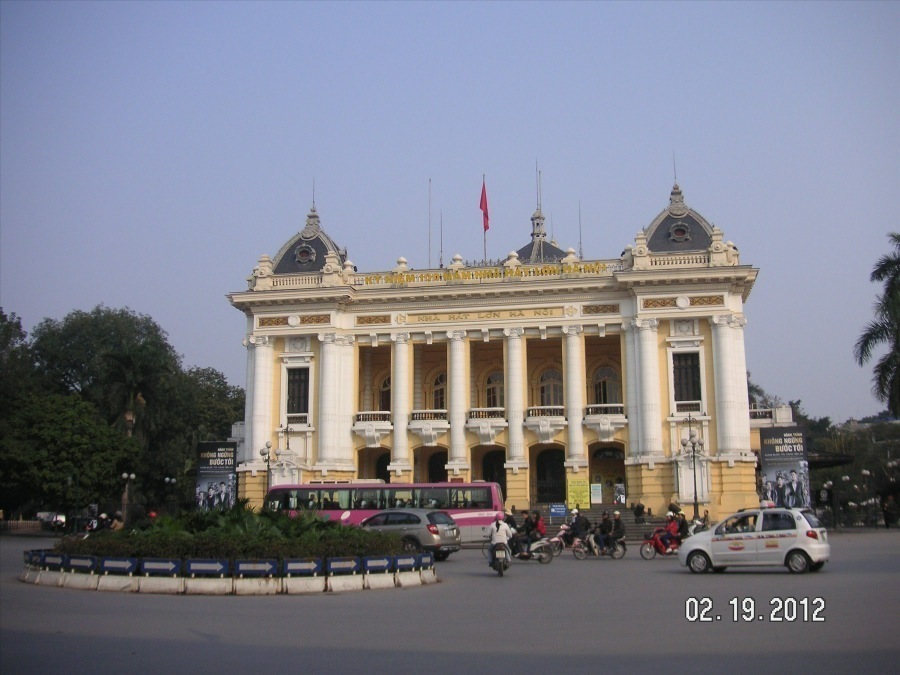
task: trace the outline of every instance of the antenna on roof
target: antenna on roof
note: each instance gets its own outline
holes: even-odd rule
[[[315,207],[315,178],[313,178],[312,191],[312,205],[314,209]]]
[[[541,175],[538,167],[538,163],[536,159],[536,181],[537,203],[537,207],[540,212],[541,206]]]
[[[440,244],[439,263],[439,267],[442,268],[444,267],[443,262],[443,252],[442,241],[443,229],[442,208],[440,214]]]
[[[579,233],[579,259],[583,261],[582,233],[581,203],[579,199],[578,206],[578,211]]]
[[[673,167],[674,181],[677,185],[677,168],[676,164],[675,153],[673,149]]]
[[[431,269],[431,207],[432,203],[431,196],[431,192],[432,182],[430,177],[428,180],[428,268]]]

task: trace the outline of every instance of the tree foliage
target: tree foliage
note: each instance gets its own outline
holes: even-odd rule
[[[229,385],[223,375],[211,368],[182,369],[181,359],[158,324],[145,314],[99,306],[89,312],[73,311],[61,320],[46,319],[38,324],[29,340],[15,314],[7,316],[0,308],[0,503],[7,513],[30,504],[30,508],[80,508],[98,502],[105,511],[117,504],[123,488],[121,475],[124,471],[137,475],[132,490],[138,516],[143,507],[157,508],[169,500],[192,503],[196,442],[203,440],[222,440],[230,436],[231,424],[243,418],[244,390]],[[168,477],[177,479],[174,490],[163,480]],[[127,441],[129,427],[134,431],[132,441]]]
[[[873,379],[873,392],[879,400],[886,403],[890,412],[895,416],[900,416],[900,233],[891,233],[889,237],[893,250],[878,260],[870,276],[871,281],[884,284],[884,291],[876,300],[874,318],[866,327],[855,344],[854,355],[859,365],[863,366],[873,357],[876,349],[881,346],[887,346],[887,352],[875,363]]]

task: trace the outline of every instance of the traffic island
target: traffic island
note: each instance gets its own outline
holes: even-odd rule
[[[341,592],[420,586],[438,582],[433,557],[430,553],[360,558],[301,559],[278,561],[273,559],[232,561],[221,559],[190,559],[183,561],[177,559],[89,558],[82,556],[68,556],[47,550],[26,551],[24,569],[19,576],[20,581],[36,585],[61,587],[74,589],[156,594],[219,595],[266,595]]]

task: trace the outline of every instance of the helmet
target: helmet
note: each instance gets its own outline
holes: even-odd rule
[[[499,521],[503,519],[503,514],[499,512],[498,511],[495,515],[494,519],[495,521]]]
[[[668,511],[666,514],[666,517],[674,517],[674,513],[672,511]]]
[[[154,511],[150,511],[148,515],[150,519],[151,518],[152,519],[157,517],[157,513]]]
[[[573,514],[571,515],[577,515],[579,514],[579,510],[577,509],[573,509],[571,513]]]
[[[602,512],[602,516],[604,517],[608,517],[609,514],[607,510],[605,510]]]
[[[621,515],[620,514],[620,511],[616,510],[618,511],[614,511],[614,515],[617,516]]]
[[[108,517],[109,516],[105,513],[101,513],[99,517],[101,519],[107,519]]]

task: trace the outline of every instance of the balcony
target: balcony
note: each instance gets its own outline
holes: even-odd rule
[[[474,408],[469,411],[466,423],[466,430],[478,435],[480,444],[483,445],[490,445],[494,444],[497,432],[508,427],[508,423],[505,418],[505,408]]]
[[[393,426],[391,422],[391,411],[361,411],[355,415],[355,420],[352,431],[364,439],[367,447],[380,447],[382,439],[393,431]]]
[[[434,410],[413,410],[411,414],[411,420],[408,425],[408,430],[419,436],[424,446],[435,446],[437,437],[445,433],[449,430],[448,411],[444,409],[436,409]]]
[[[594,404],[587,406],[584,422],[585,427],[597,433],[600,442],[611,442],[618,431],[626,427],[628,423],[625,413],[623,404],[617,403],[615,404]]]
[[[534,406],[527,408],[524,426],[537,435],[541,443],[550,443],[556,434],[566,427],[568,423],[566,419],[563,406]]]

